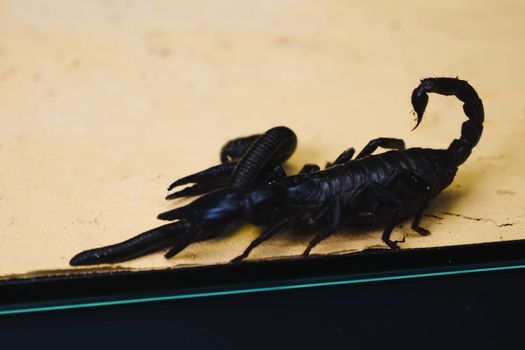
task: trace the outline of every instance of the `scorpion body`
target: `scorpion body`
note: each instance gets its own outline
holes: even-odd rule
[[[295,134],[286,127],[273,128],[261,135],[255,135],[229,142],[221,152],[222,164],[178,180],[170,188],[189,183],[196,184],[172,194],[168,198],[205,194],[188,205],[160,214],[159,219],[177,221],[146,232],[127,241],[110,246],[90,250],[80,253],[71,260],[72,266],[122,261],[168,246],[173,246],[166,256],[172,257],[193,242],[209,238],[236,228],[236,224],[243,220],[265,227],[260,236],[253,241],[242,254],[232,261],[237,262],[247,257],[254,248],[286,227],[320,227],[320,231],[310,242],[302,255],[307,256],[318,243],[332,234],[346,222],[357,224],[385,224],[382,239],[392,250],[399,250],[398,244],[390,239],[391,232],[400,219],[413,216],[412,228],[422,236],[430,233],[419,224],[429,201],[445,189],[453,180],[459,165],[464,163],[479,140],[482,133],[484,116],[483,105],[474,89],[465,81],[454,78],[427,78],[412,92],[412,102],[417,118],[416,128],[421,121],[428,102],[428,92],[455,96],[464,103],[463,109],[468,119],[462,126],[461,137],[452,141],[448,148],[441,150],[417,148],[406,149],[403,140],[390,138],[373,139],[353,160],[354,150],[349,148],[323,170],[315,165],[305,165],[298,175],[286,176],[281,165],[292,154],[296,144]],[[371,155],[379,147],[392,150],[381,154]]]

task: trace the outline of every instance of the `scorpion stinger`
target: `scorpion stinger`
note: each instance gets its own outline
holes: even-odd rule
[[[428,92],[444,95],[454,95],[464,103],[463,109],[468,119],[462,124],[461,135],[460,139],[454,139],[447,150],[454,159],[457,167],[465,162],[472,150],[478,143],[483,130],[484,114],[484,109],[483,104],[477,93],[471,85],[466,81],[455,78],[428,78],[422,80],[420,85],[413,91],[412,98],[412,102],[414,109],[417,114],[417,128],[422,118],[428,102]]]

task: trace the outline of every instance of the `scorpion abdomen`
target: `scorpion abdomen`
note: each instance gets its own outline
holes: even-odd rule
[[[446,150],[417,148],[411,148],[406,150],[400,151],[395,150],[353,161],[351,163],[358,164],[364,173],[364,183],[376,183],[387,186],[401,172],[406,171],[421,177],[428,185],[436,196],[439,193],[451,183],[458,168],[451,162],[449,154]]]
[[[384,218],[380,215],[367,215],[366,213],[377,212],[377,207],[383,204],[373,194],[373,190],[379,186],[389,191],[401,201],[400,217],[407,217],[413,215],[420,206],[421,192],[408,185],[406,174],[412,174],[421,180],[429,189],[429,197],[434,198],[451,183],[457,171],[457,167],[446,150],[415,148],[404,150],[395,150],[350,161],[307,176],[301,176],[284,179],[289,184],[296,182],[295,186],[290,186],[291,195],[289,204],[296,208],[305,207],[304,210],[320,210],[324,204],[340,197],[350,222],[367,224],[384,222]],[[303,187],[309,188],[309,192],[302,190]]]

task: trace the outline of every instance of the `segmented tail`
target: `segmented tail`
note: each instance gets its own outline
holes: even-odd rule
[[[463,108],[466,115],[469,119],[462,124],[461,137],[453,140],[448,149],[451,155],[458,165],[463,164],[470,155],[472,150],[477,144],[482,134],[484,117],[484,110],[482,102],[475,90],[468,82],[457,78],[429,78],[421,80],[420,85],[412,92],[412,103],[417,116],[417,123],[415,129],[421,121],[428,102],[428,97],[427,93],[437,93],[443,95],[454,95],[464,103]]]

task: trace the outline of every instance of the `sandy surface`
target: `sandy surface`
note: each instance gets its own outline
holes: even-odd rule
[[[72,272],[68,259],[81,250],[117,242],[160,224],[155,215],[182,203],[164,201],[167,185],[177,178],[217,163],[219,149],[226,140],[263,131],[275,125],[288,125],[299,135],[299,148],[288,164],[292,173],[308,161],[323,164],[351,145],[360,150],[370,139],[382,136],[405,138],[408,146],[445,147],[459,134],[464,117],[459,103],[452,98],[432,96],[425,121],[414,133],[409,96],[419,79],[428,76],[459,76],[474,84],[486,106],[486,131],[470,159],[461,167],[455,183],[433,202],[422,224],[432,232],[431,237],[419,237],[405,224],[395,232],[396,239],[406,235],[405,248],[524,239],[525,197],[523,174],[525,167],[525,44],[525,5],[519,1],[500,1],[487,4],[474,1],[398,2],[340,1],[100,1],[78,2],[56,1],[0,1],[0,278]],[[242,252],[258,231],[251,226],[231,236],[195,244],[169,261],[160,253],[101,269],[151,269],[225,262]],[[357,251],[367,247],[382,247],[379,231],[344,230],[317,246],[315,253],[336,253]],[[256,259],[294,255],[302,252],[310,236],[283,233],[256,249],[250,257]]]

